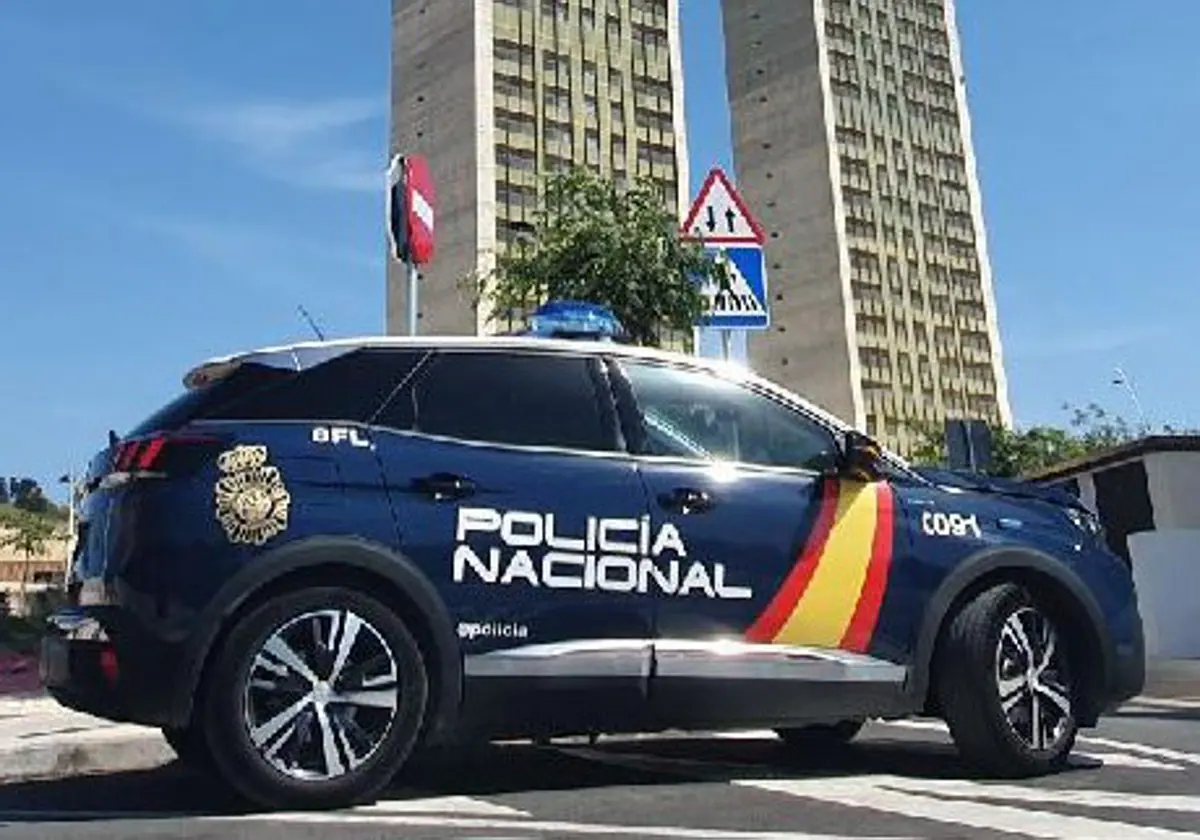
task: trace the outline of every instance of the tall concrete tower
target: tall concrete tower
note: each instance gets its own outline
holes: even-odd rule
[[[910,424],[969,416],[1008,426],[1011,419],[953,0],[723,0],[728,82],[734,126],[734,149],[739,186],[767,231],[773,314],[771,331],[750,338],[750,357],[754,368],[799,390],[904,452],[911,440]]]
[[[620,181],[639,175],[652,177],[680,214],[686,209],[688,181],[678,0],[393,0],[392,152],[421,153],[429,159],[438,190],[437,257],[423,274],[419,298],[422,334],[491,332],[485,307],[476,308],[458,281],[493,266],[496,254],[522,234],[524,224],[532,223],[542,190],[542,174],[577,165],[590,166]],[[405,330],[404,267],[389,263],[387,286],[387,328],[396,334]]]

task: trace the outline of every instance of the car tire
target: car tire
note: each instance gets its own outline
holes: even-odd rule
[[[1066,637],[1049,609],[1023,587],[1007,582],[986,590],[965,605],[951,620],[939,650],[936,690],[945,721],[964,761],[979,770],[994,776],[1014,778],[1044,775],[1064,768],[1077,737],[1075,663]]]
[[[865,724],[864,720],[846,720],[830,724],[814,724],[801,727],[775,729],[776,733],[788,747],[806,750],[817,750],[838,748],[847,744],[857,736]]]
[[[181,728],[163,728],[161,731],[164,738],[175,753],[180,763],[187,767],[207,774],[214,771],[212,756],[203,732],[195,727],[190,726]]]
[[[239,621],[224,639],[205,685],[205,732],[216,766],[235,791],[254,804],[270,809],[326,810],[370,802],[392,779],[416,747],[429,697],[429,680],[419,645],[403,621],[385,605],[358,590],[320,586],[291,592],[271,599]]]

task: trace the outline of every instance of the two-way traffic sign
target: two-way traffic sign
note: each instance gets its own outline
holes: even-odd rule
[[[701,320],[703,326],[721,329],[767,329],[770,325],[766,264],[763,249],[766,239],[763,230],[723,170],[715,167],[710,173],[692,206],[681,232],[685,240],[702,242],[710,258],[724,264],[730,281],[729,289],[720,289],[715,282],[704,282],[700,288],[709,305]]]

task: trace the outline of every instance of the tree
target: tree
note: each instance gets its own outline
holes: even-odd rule
[[[34,513],[46,513],[53,506],[36,480],[24,477],[22,478],[10,478],[8,484],[8,496],[12,505],[18,509]]]
[[[1163,426],[1158,429],[1134,425],[1094,404],[1081,408],[1068,405],[1062,407],[1070,413],[1069,429],[1045,425],[1019,429],[992,429],[992,465],[985,473],[999,477],[1014,478],[1044,470],[1073,459],[1085,457],[1120,446],[1152,433],[1171,435],[1190,433],[1186,430]],[[910,456],[914,463],[929,466],[945,466],[948,461],[944,429],[936,424],[918,427],[919,442]]]
[[[30,567],[33,557],[43,555],[46,551],[47,543],[56,536],[56,524],[46,516],[17,508],[0,511],[0,547],[10,548],[24,556],[20,590],[23,604],[26,594]]]
[[[466,278],[478,302],[486,299],[491,320],[519,321],[545,301],[559,299],[581,300],[608,306],[622,323],[631,342],[657,347],[669,331],[689,332],[704,310],[704,300],[694,280],[704,277],[724,289],[730,287],[727,269],[707,258],[701,245],[680,240],[677,220],[665,204],[657,186],[641,178],[624,191],[591,169],[577,168],[569,172],[552,175],[546,180],[545,197],[527,236],[498,255],[496,267],[489,275]]]

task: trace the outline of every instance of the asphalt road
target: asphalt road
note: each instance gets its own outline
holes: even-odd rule
[[[1143,707],[1115,717],[1080,740],[1073,768],[1056,776],[1016,783],[972,782],[936,723],[872,724],[851,747],[835,755],[796,757],[766,733],[677,738],[603,739],[597,744],[504,745],[411,768],[378,805],[346,812],[319,814],[257,814],[244,812],[216,785],[173,765],[153,771],[0,786],[0,839],[47,840],[86,838],[324,838],[354,840],[373,838],[542,838],[629,837],[704,840],[800,840],[807,837],[1044,838],[1143,840],[1200,836],[1200,703],[1184,707]]]

